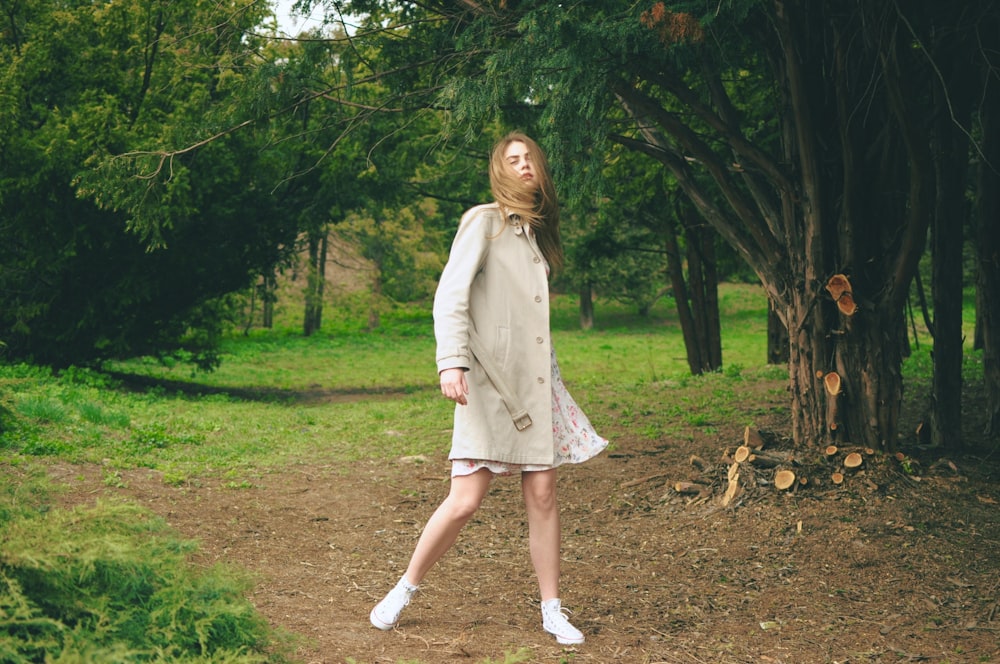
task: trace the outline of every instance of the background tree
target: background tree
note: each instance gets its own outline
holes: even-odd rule
[[[977,232],[977,325],[982,335],[983,365],[987,402],[987,433],[996,437],[1000,432],[1000,95],[995,77],[991,71],[991,79],[986,86],[979,117],[982,136],[982,156],[979,161],[976,204]],[[1000,29],[1000,19],[993,19],[992,26]]]
[[[426,95],[412,93],[421,89],[420,78],[387,84],[379,72],[382,44],[373,45],[346,34],[345,27],[334,24],[325,33],[315,32],[303,35],[299,41],[283,48],[283,57],[264,74],[281,90],[292,113],[279,115],[272,122],[287,123],[276,146],[283,150],[292,145],[300,165],[289,181],[309,199],[302,201],[299,226],[304,229],[309,281],[304,331],[308,334],[318,329],[323,300],[321,270],[327,259],[322,247],[330,232],[351,243],[365,261],[364,273],[358,275],[370,293],[368,317],[371,330],[379,326],[381,312],[395,301],[428,298],[462,208],[481,200],[486,181],[483,161],[474,165],[482,169],[483,178],[470,178],[470,156],[466,149],[456,151],[440,144],[441,112],[426,106]]]
[[[262,44],[252,30],[267,15],[260,3],[183,0],[176,2],[54,3],[29,1],[5,4],[0,31],[0,79],[4,80],[0,118],[0,228],[6,240],[0,244],[0,330],[8,357],[57,366],[95,362],[112,357],[185,351],[205,367],[214,364],[216,340],[230,318],[229,297],[279,261],[296,236],[294,223],[281,213],[281,200],[273,191],[285,168],[278,154],[259,151],[268,139],[265,128],[230,134],[168,159],[154,154],[164,146],[195,144],[207,133],[234,124],[241,101],[238,91]],[[149,157],[133,160],[113,156],[140,150]]]
[[[649,169],[644,157],[618,149],[605,168],[604,178],[614,183],[614,192],[603,198],[598,208],[598,224],[589,235],[582,254],[574,257],[587,260],[591,283],[596,285],[603,296],[634,301],[643,316],[659,298],[669,294],[677,311],[691,373],[696,375],[720,369],[722,365],[721,334],[718,309],[718,275],[715,252],[716,234],[700,218],[692,206],[683,203],[676,192],[669,193],[670,178],[657,169]]]

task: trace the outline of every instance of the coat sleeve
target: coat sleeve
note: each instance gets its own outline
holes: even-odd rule
[[[472,321],[469,308],[472,283],[484,266],[489,249],[490,214],[481,206],[466,212],[461,221],[435,294],[433,309],[434,327],[437,346],[436,357],[438,372],[451,368],[460,368],[468,370],[471,366],[471,354],[469,348],[469,329]]]

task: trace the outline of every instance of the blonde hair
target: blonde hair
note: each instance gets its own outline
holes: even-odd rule
[[[559,230],[559,207],[554,185],[545,155],[536,142],[523,133],[515,131],[508,134],[495,145],[490,159],[489,172],[492,194],[506,215],[517,215],[533,229],[539,247],[545,259],[554,271],[562,267],[563,253]],[[529,158],[534,167],[537,180],[537,188],[528,185],[512,172],[506,162],[505,153],[509,145],[515,142],[522,142],[527,146]]]

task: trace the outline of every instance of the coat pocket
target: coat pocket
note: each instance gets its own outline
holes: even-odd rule
[[[508,358],[510,351],[510,328],[503,326],[497,326],[495,329],[495,339],[493,347],[493,358],[502,368],[506,368]]]

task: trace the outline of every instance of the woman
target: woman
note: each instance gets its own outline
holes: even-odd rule
[[[548,270],[562,266],[558,204],[545,156],[535,142],[517,131],[503,138],[493,150],[488,170],[495,203],[477,206],[464,213],[437,290],[433,309],[441,392],[456,403],[450,459],[452,463],[451,491],[426,524],[402,579],[370,613],[371,624],[382,630],[391,629],[428,571],[456,541],[458,534],[479,507],[494,476],[519,472],[529,525],[529,550],[541,593],[543,628],[563,644],[582,644],[585,636],[568,622],[559,600],[560,529],[556,490],[556,467],[565,462],[577,463],[593,457],[607,446],[607,441],[596,434],[563,385],[549,339]]]

